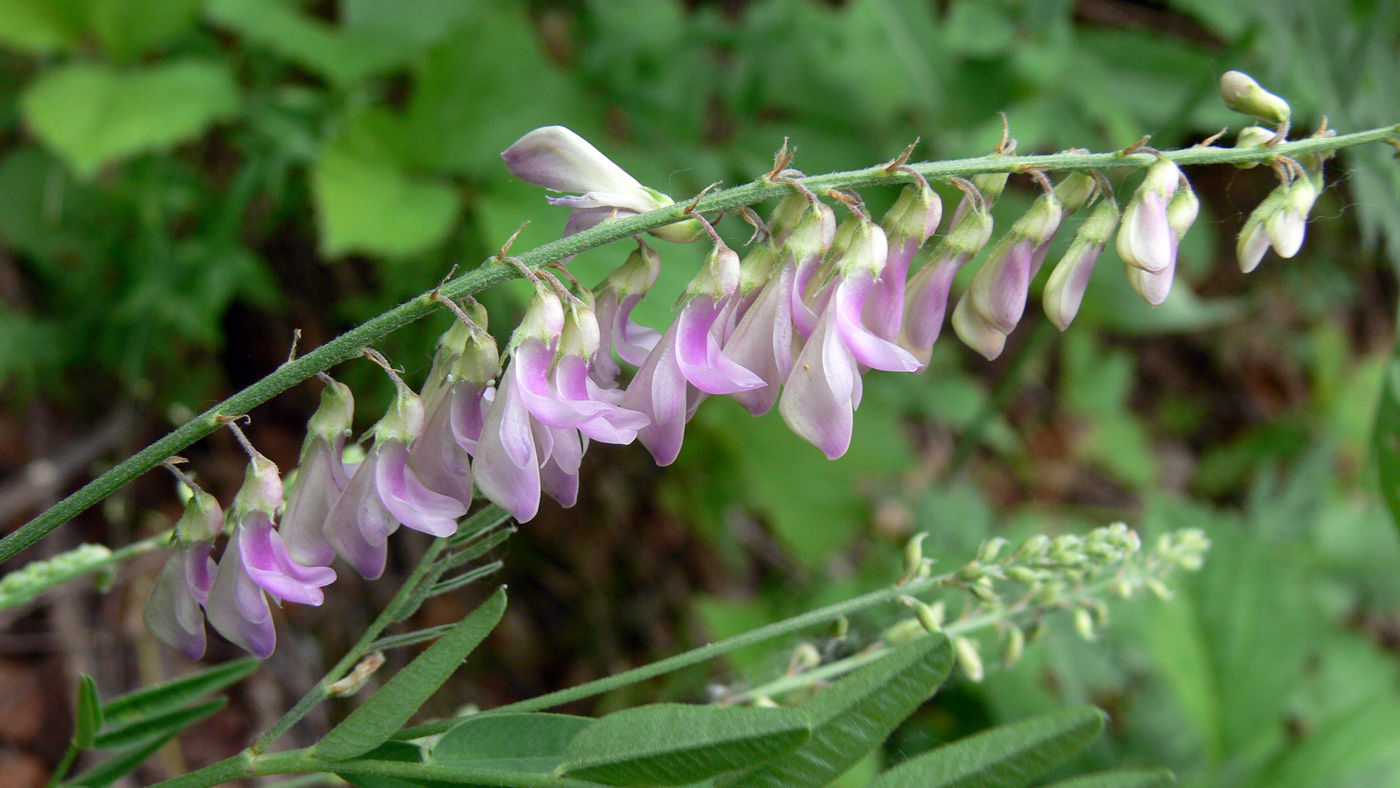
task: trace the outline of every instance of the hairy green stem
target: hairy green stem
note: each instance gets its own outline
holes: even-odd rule
[[[223,418],[241,415],[309,377],[356,356],[394,330],[422,318],[439,307],[430,293],[425,293],[366,322],[296,360],[285,363],[270,374],[203,413],[95,479],[0,541],[0,562],[5,561],[152,468],[218,428]],[[1313,137],[1266,148],[1245,149],[1198,147],[1160,153],[1064,153],[1029,156],[991,156],[915,164],[891,171],[884,165],[802,178],[799,183],[820,195],[832,189],[847,189],[912,182],[918,175],[931,180],[988,173],[1040,170],[1090,170],[1149,167],[1160,155],[1184,165],[1261,162],[1276,157],[1335,150],[1373,142],[1400,140],[1400,126],[1390,126],[1334,137]],[[588,230],[535,248],[517,258],[528,268],[536,268],[571,255],[686,219],[691,206],[685,202],[605,223]],[[794,186],[762,178],[734,188],[712,192],[694,201],[694,209],[706,213],[730,210],[792,194]],[[492,259],[471,271],[445,283],[437,290],[448,299],[462,297],[519,276],[514,266],[497,264]]]

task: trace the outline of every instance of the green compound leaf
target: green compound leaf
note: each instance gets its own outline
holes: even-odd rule
[[[346,760],[366,753],[387,741],[447,679],[495,626],[503,614],[506,603],[506,591],[502,588],[391,679],[362,706],[352,713],[312,749],[316,757],[331,761]]]
[[[200,136],[211,123],[237,113],[240,97],[231,72],[223,65],[194,59],[120,71],[97,63],[76,62],[48,70],[26,90],[20,101],[25,119],[38,138],[64,158],[82,178],[91,178],[104,164],[137,153],[162,149]]]
[[[121,726],[171,712],[208,693],[220,690],[239,681],[257,669],[259,661],[251,656],[230,662],[159,685],[120,696],[109,701],[104,708],[104,716],[107,726]]]
[[[904,763],[882,775],[870,788],[1017,788],[1027,785],[1067,758],[1083,750],[1102,730],[1105,715],[1096,708],[1085,707],[1067,710],[996,728],[941,747]]]
[[[178,731],[172,731],[165,735],[154,739],[136,748],[121,753],[89,769],[76,777],[66,781],[64,785],[78,785],[90,788],[105,788],[135,769],[154,753],[177,736]]]
[[[811,735],[810,718],[799,709],[771,708],[734,708],[672,704],[661,704],[624,710],[598,720],[578,734],[568,746],[560,770],[561,775],[621,786],[676,786],[690,784],[726,772],[760,764],[787,753],[807,742]]]
[[[492,770],[549,774],[558,767],[571,740],[594,721],[588,718],[556,714],[486,714],[470,717],[447,731],[433,748],[433,759],[436,764],[482,770]]]
[[[1175,777],[1170,770],[1118,770],[1083,776],[1054,783],[1044,788],[1159,788],[1175,783]]]
[[[881,744],[901,721],[914,712],[945,680],[954,662],[951,642],[943,635],[914,640],[895,649],[890,655],[859,670],[816,695],[802,707],[812,721],[811,740],[789,754],[741,773],[735,779],[719,781],[720,788],[750,788],[755,787],[792,788],[825,786]]]
[[[1372,439],[1372,449],[1375,455],[1382,495],[1393,524],[1400,528],[1400,360],[1391,361],[1384,377],[1382,396],[1377,408]]]
[[[79,749],[87,749],[92,747],[98,730],[103,723],[103,714],[94,680],[86,674],[80,674],[80,680],[73,740],[74,746]]]
[[[213,714],[226,705],[228,698],[220,697],[186,709],[181,709],[137,721],[124,726],[108,730],[97,735],[91,746],[103,750],[121,750],[137,745],[155,737],[168,737]]]

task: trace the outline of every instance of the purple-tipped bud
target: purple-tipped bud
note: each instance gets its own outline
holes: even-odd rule
[[[864,308],[863,320],[872,331],[883,338],[893,341],[898,338],[903,324],[906,283],[910,264],[914,256],[936,230],[942,215],[942,204],[937,195],[924,184],[907,186],[883,220],[883,228],[888,238],[889,248],[886,264]]]
[[[200,659],[205,649],[204,616],[199,607],[207,602],[214,579],[215,564],[210,557],[213,545],[212,540],[221,532],[224,520],[222,510],[215,498],[201,490],[195,490],[175,528],[176,544],[152,589],[144,610],[144,620],[148,629],[159,639],[192,659]]]
[[[1281,206],[1265,223],[1274,250],[1281,257],[1287,259],[1296,255],[1303,243],[1307,218],[1318,196],[1318,188],[1311,176],[1297,178],[1285,188]]]
[[[1046,314],[1061,331],[1065,330],[1077,314],[1098,257],[1116,230],[1119,214],[1116,201],[1105,195],[1081,226],[1065,255],[1052,272],[1045,286],[1043,296]]]
[[[1266,227],[1267,221],[1283,207],[1285,187],[1281,186],[1270,193],[1266,198],[1251,214],[1244,224],[1237,241],[1237,257],[1241,270],[1245,273],[1250,273],[1259,265],[1270,246],[1271,240]]]
[[[1004,349],[1006,335],[971,306],[969,300],[965,298],[960,300],[954,311],[951,322],[956,334],[967,345],[989,360],[997,358]]]
[[[970,206],[951,226],[948,233],[935,250],[931,259],[910,280],[906,289],[905,314],[899,344],[926,363],[930,356],[932,347],[941,332],[953,280],[959,270],[987,244],[993,231],[993,219],[989,211],[965,199]]]
[[[1169,295],[1174,279],[1179,242],[1194,222],[1199,213],[1199,200],[1184,178],[1168,206],[1168,224],[1170,232],[1172,252],[1170,264],[1161,271],[1153,272],[1130,266],[1126,267],[1128,282],[1153,308],[1164,302]]]
[[[1133,197],[1124,213],[1117,240],[1117,247],[1120,257],[1129,265],[1149,271],[1160,272],[1172,262],[1173,252],[1166,212],[1168,203],[1181,181],[1180,169],[1168,159],[1160,159],[1148,169],[1145,179]]]
[[[565,231],[566,236],[589,228],[613,216],[626,216],[671,205],[674,201],[668,196],[642,185],[583,138],[563,126],[547,126],[529,132],[501,154],[512,174],[524,181],[558,192],[571,192],[579,195],[549,199],[551,203],[574,208]],[[701,228],[692,219],[652,231],[668,240],[684,242],[698,239]]]

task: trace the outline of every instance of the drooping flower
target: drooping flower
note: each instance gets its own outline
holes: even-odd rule
[[[1024,313],[1037,249],[1048,243],[1061,223],[1062,209],[1053,190],[1046,190],[993,248],[986,260],[977,271],[954,311],[952,325],[961,340],[989,359],[995,359],[1003,350],[1006,337],[1015,327]]]
[[[897,345],[873,333],[862,322],[863,309],[888,256],[888,242],[882,229],[863,218],[853,234],[832,280],[826,286],[828,295],[817,323],[795,362],[781,394],[778,408],[789,428],[833,459],[844,455],[850,444],[854,410],[859,406],[862,390],[860,365],[890,371],[915,371],[922,366],[915,357]]]
[[[444,344],[442,383],[436,387],[439,393],[434,400],[423,399],[427,416],[422,432],[410,447],[407,468],[429,490],[456,500],[464,507],[469,507],[474,494],[470,459],[484,423],[484,406],[486,393],[499,368],[499,356],[494,338],[486,330],[487,312],[473,301],[468,307],[472,314],[462,312],[450,331],[452,341]],[[439,376],[430,373],[429,382]],[[429,390],[425,384],[425,396]]]
[[[334,581],[336,574],[330,567],[301,565],[292,560],[280,535],[273,526],[272,517],[283,500],[281,481],[275,465],[245,444],[250,453],[251,461],[242,487],[233,502],[231,513],[237,522],[234,533],[219,560],[205,609],[210,624],[231,642],[260,658],[267,658],[275,648],[275,629],[264,591],[276,599],[314,605],[320,605],[325,597],[320,588]]]
[[[1119,213],[1116,201],[1112,197],[1105,195],[1080,227],[1069,248],[1051,273],[1043,292],[1044,305],[1047,316],[1062,331],[1066,329],[1078,312],[1098,257],[1111,239],[1118,223]]]
[[[621,370],[613,358],[614,351],[629,364],[640,366],[660,338],[660,332],[638,324],[630,318],[632,310],[651,289],[659,276],[660,258],[654,250],[639,241],[637,249],[594,290],[594,308],[600,335],[599,349],[592,360],[589,374],[598,385],[610,388],[615,386]]]
[[[782,384],[791,372],[793,352],[792,293],[798,264],[795,257],[785,250],[776,250],[771,242],[764,242],[746,258],[741,273],[740,296],[752,298],[750,304],[723,345],[723,353],[737,364],[755,373],[765,382],[765,386],[734,392],[731,396],[755,416],[764,414],[775,404]]]
[[[783,202],[801,201],[803,212],[796,214],[798,221],[789,229],[775,222],[775,239],[781,246],[784,265],[794,265],[791,283],[790,304],[793,326],[800,337],[807,338],[814,329],[819,314],[814,301],[818,293],[812,284],[823,264],[824,257],[833,249],[837,228],[834,212],[825,203],[809,201],[802,195],[794,195]]]
[[[1143,182],[1133,196],[1123,214],[1117,240],[1117,251],[1126,264],[1152,272],[1160,272],[1166,269],[1174,260],[1166,212],[1168,203],[1183,179],[1178,166],[1164,157],[1149,167]]]
[[[387,412],[371,430],[374,443],[333,505],[324,525],[324,535],[335,551],[367,579],[375,579],[383,573],[387,556],[387,538],[401,525],[440,537],[449,536],[456,531],[457,519],[466,513],[466,507],[456,499],[429,489],[408,466],[409,446],[423,430],[425,418],[422,400],[395,375],[391,375],[397,391]]]
[[[157,638],[195,660],[203,656],[206,644],[202,606],[207,602],[215,574],[215,563],[210,557],[214,538],[221,532],[223,525],[223,512],[216,498],[196,488],[175,528],[175,546],[153,586],[144,610],[144,620],[147,627]]]
[[[643,185],[576,133],[563,126],[547,126],[530,131],[501,154],[510,172],[522,180],[552,191],[576,193],[576,196],[549,198],[551,204],[573,208],[564,233],[567,237],[611,218],[645,212],[674,204],[671,197]],[[655,235],[671,241],[688,242],[698,239],[701,230],[695,222],[687,220],[650,231]]]
[[[1194,222],[1199,212],[1199,201],[1188,182],[1183,178],[1168,206],[1167,216],[1171,249],[1170,264],[1160,272],[1149,271],[1132,266],[1126,266],[1127,279],[1136,292],[1154,307],[1164,302],[1169,294],[1174,278],[1179,242]]]
[[[648,423],[647,416],[621,407],[622,390],[601,388],[590,376],[591,366],[602,352],[601,327],[595,312],[585,300],[572,300],[565,310],[564,326],[560,335],[550,382],[554,397],[572,409],[574,416],[548,425],[557,429],[576,429],[588,438],[611,444],[629,444],[636,438],[636,432]]]
[[[904,315],[899,344],[926,363],[930,357],[932,347],[940,334],[946,314],[947,304],[954,278],[960,269],[984,248],[993,232],[993,222],[989,206],[975,187],[968,184],[969,192],[960,203],[946,235],[935,249],[930,259],[909,281],[906,288]]]
[[[878,336],[890,341],[897,340],[902,329],[905,310],[905,292],[909,266],[914,256],[937,229],[942,216],[942,202],[925,181],[907,186],[884,218],[882,226],[888,238],[889,252],[886,264],[866,302],[863,314],[864,323]]]
[[[1241,230],[1237,246],[1238,259],[1243,272],[1250,273],[1256,268],[1271,245],[1280,257],[1287,259],[1296,255],[1304,240],[1307,218],[1319,194],[1322,180],[1319,161],[1316,171],[1311,166],[1306,173],[1295,178],[1291,183],[1277,187],[1253,212]]]
[[[630,383],[621,402],[624,408],[642,413],[650,423],[638,431],[638,438],[649,450],[659,465],[670,465],[679,453],[685,425],[701,395],[728,394],[765,386],[764,380],[722,353],[720,339],[713,331],[729,300],[737,291],[740,275],[740,261],[736,253],[715,236],[715,243],[700,271],[687,288],[680,313],[662,336]]]
[[[331,508],[348,483],[348,475],[342,462],[344,444],[350,430],[353,413],[353,396],[348,386],[325,376],[326,387],[322,391],[320,406],[309,422],[307,435],[301,451],[299,467],[288,495],[279,528],[289,554],[296,563],[311,566],[328,566],[336,553],[324,536],[323,527]]]

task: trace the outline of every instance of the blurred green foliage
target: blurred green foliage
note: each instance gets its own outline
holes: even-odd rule
[[[0,0],[0,267],[0,395],[12,407],[42,396],[85,414],[92,393],[191,412],[230,386],[227,355],[278,358],[283,350],[252,355],[231,313],[249,310],[329,335],[434,285],[454,264],[475,265],[527,221],[517,249],[557,237],[565,215],[506,173],[497,154],[531,127],[559,122],[581,132],[641,180],[680,198],[716,181],[743,182],[766,170],[784,136],[798,146],[797,166],[809,172],[865,167],[922,136],[921,158],[982,154],[999,138],[1004,111],[1022,152],[1125,147],[1149,133],[1160,148],[1188,144],[1240,121],[1214,98],[1218,72],[1243,67],[1293,103],[1295,123],[1355,130],[1400,121],[1400,4],[1379,0],[1169,0],[1163,3],[864,0],[489,2],[482,0]],[[904,538],[927,530],[927,553],[958,562],[992,533],[1071,530],[1121,516],[1152,533],[1169,525],[1205,527],[1216,544],[1205,573],[1170,604],[1140,604],[1098,644],[1081,644],[1059,627],[1017,667],[964,690],[961,719],[927,718],[901,734],[906,756],[989,721],[1011,721],[1068,701],[1108,707],[1111,734],[1088,755],[1097,765],[1172,765],[1190,785],[1374,785],[1400,779],[1395,644],[1400,627],[1400,548],[1375,501],[1368,471],[1369,431],[1389,353],[1357,339],[1357,325],[1394,306],[1373,300],[1381,253],[1400,270],[1400,171],[1380,146],[1349,152],[1319,204],[1304,254],[1244,281],[1231,276],[1233,231],[1270,185],[1267,171],[1211,173],[1196,185],[1206,199],[1202,220],[1182,244],[1182,271],[1169,301],[1153,311],[1134,296],[1106,252],[1077,323],[1062,339],[1026,325],[1007,362],[988,367],[946,339],[922,377],[871,375],[850,455],[830,464],[771,416],[754,421],[729,402],[706,403],[690,427],[684,454],[660,479],[659,502],[702,534],[735,571],[757,575],[754,595],[698,598],[694,609],[716,637],[889,582]],[[637,314],[659,327],[704,250],[664,246],[662,282]],[[401,332],[385,349],[413,375],[425,369],[436,324]],[[571,270],[589,285],[626,254],[608,247],[579,256]],[[504,336],[518,288],[484,295]],[[749,654],[733,670],[771,673],[782,666]],[[1013,190],[997,209],[1003,224],[1029,201]],[[877,210],[893,195],[868,194]]]

